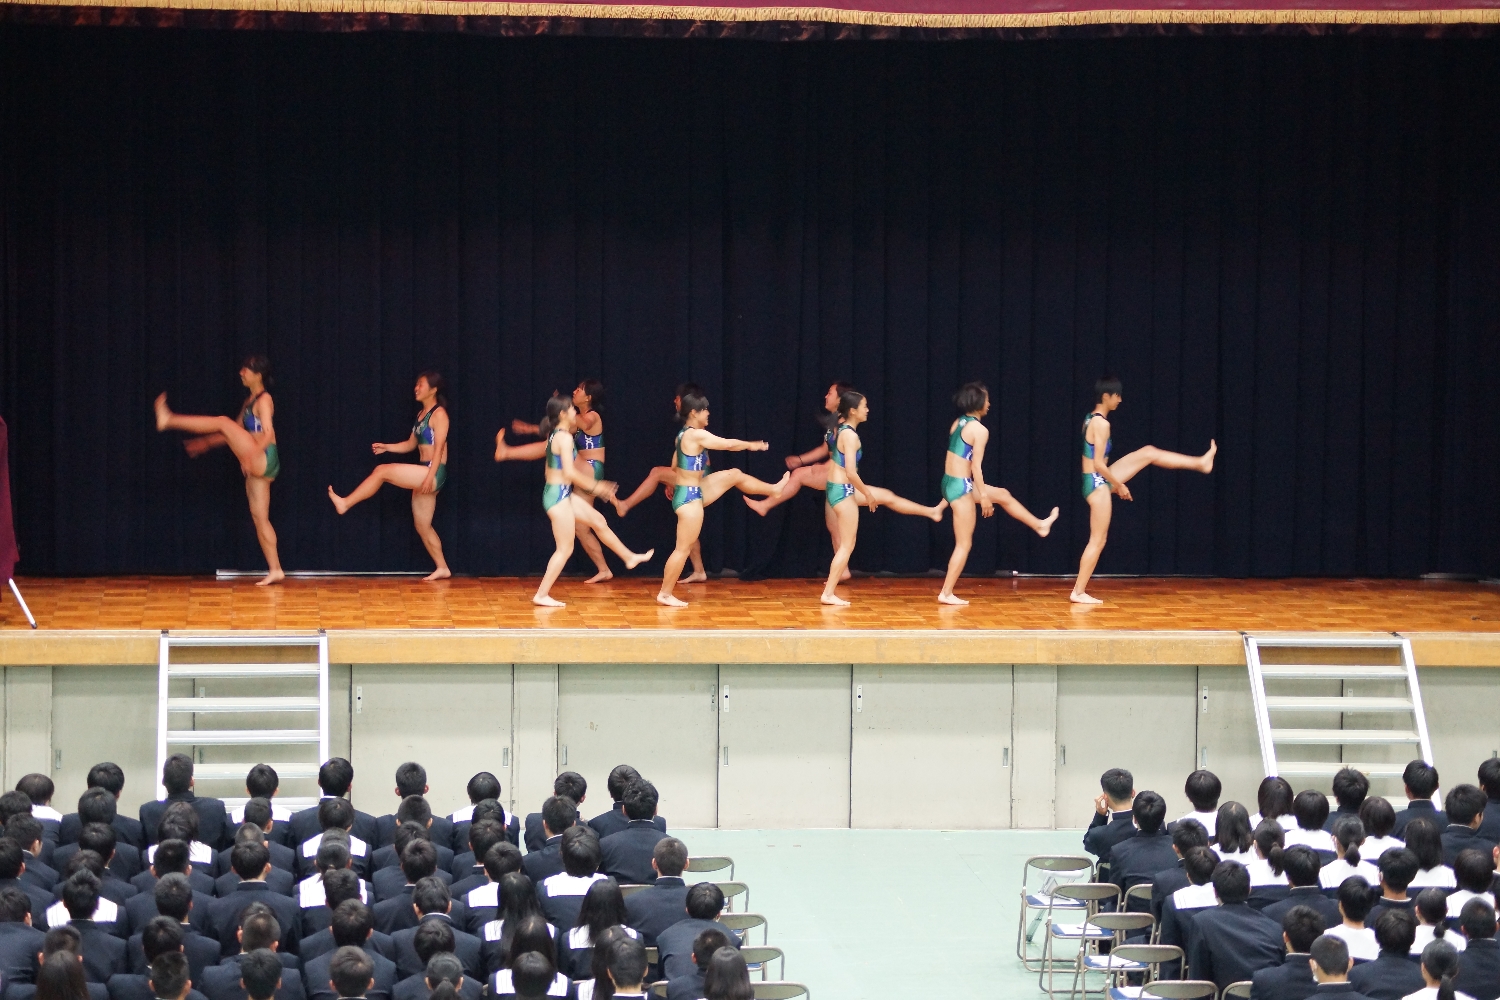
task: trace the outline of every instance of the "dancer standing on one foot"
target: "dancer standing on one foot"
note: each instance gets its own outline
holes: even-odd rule
[[[431,582],[452,576],[443,554],[441,541],[432,524],[437,496],[446,483],[447,441],[450,425],[443,392],[444,380],[436,370],[419,374],[414,387],[414,396],[421,409],[407,441],[390,444],[375,442],[371,447],[374,454],[418,452],[419,463],[387,463],[378,465],[364,481],[346,497],[340,497],[329,485],[327,494],[340,515],[345,514],[353,506],[372,497],[387,483],[412,491],[411,503],[415,529],[437,568],[424,579]]]
[[[579,524],[586,524],[597,534],[599,539],[623,560],[627,569],[632,569],[653,557],[654,549],[640,555],[629,550],[608,526],[602,514],[581,496],[611,498],[617,488],[615,483],[595,478],[592,470],[585,472],[579,466],[573,435],[577,429],[578,412],[572,400],[563,396],[554,396],[547,404],[546,414],[538,429],[545,437],[546,459],[543,505],[551,523],[556,545],[538,589],[532,600],[535,604],[550,607],[566,606],[550,596],[550,589],[559,577],[572,553]]]
[[[867,485],[858,475],[858,463],[862,458],[862,446],[856,428],[868,419],[869,409],[867,399],[855,389],[846,387],[841,394],[836,414],[831,414],[828,442],[831,458],[825,490],[826,503],[836,519],[838,540],[821,600],[825,605],[848,606],[849,602],[837,596],[835,588],[846,576],[849,560],[855,546],[860,506],[868,506],[872,512],[879,506],[888,506],[900,513],[925,516],[938,522],[949,501],[941,500],[936,506],[926,507],[898,496],[888,489]]]
[[[1011,516],[1029,527],[1042,537],[1047,537],[1060,511],[1056,506],[1045,520],[1037,518],[1005,489],[984,483],[982,463],[990,433],[980,421],[990,410],[988,389],[982,382],[970,382],[961,387],[952,398],[961,415],[951,425],[942,484],[943,495],[952,508],[955,545],[938,601],[945,604],[966,605],[967,601],[956,597],[953,592],[971,550],[975,519],[975,502],[977,498],[984,517],[990,518],[997,503]]]
[[[677,436],[673,463],[676,479],[672,502],[678,521],[675,549],[667,561],[657,602],[672,607],[685,607],[687,603],[673,596],[673,590],[701,530],[704,509],[732,487],[751,494],[776,495],[784,488],[790,474],[784,474],[776,484],[765,483],[738,469],[728,469],[704,475],[707,464],[706,450],[735,451],[766,451],[767,442],[720,438],[706,430],[709,418],[709,401],[701,392],[687,391],[679,399],[679,418],[684,426]]]
[[[603,420],[599,411],[604,399],[604,384],[596,379],[585,379],[572,391],[572,400],[577,410],[575,442],[580,470],[593,476],[596,482],[604,482],[605,454],[603,435]],[[578,541],[598,571],[587,583],[605,582],[614,577],[604,558],[601,546],[591,527],[582,520],[576,523]],[[505,441],[504,428],[496,436],[495,461],[542,459],[547,453],[547,442],[541,441],[519,446],[508,446]],[[540,426],[519,420],[512,421],[511,430],[517,434],[540,435]],[[594,497],[581,495],[582,501],[592,507]],[[611,493],[609,497],[619,511],[619,505]]]
[[[1197,457],[1167,451],[1148,445],[1133,452],[1112,463],[1108,461],[1111,445],[1110,423],[1106,417],[1122,403],[1122,384],[1118,378],[1108,376],[1097,381],[1095,386],[1096,406],[1084,419],[1082,431],[1082,493],[1090,508],[1090,538],[1081,557],[1079,574],[1070,596],[1072,603],[1099,604],[1103,602],[1087,594],[1086,589],[1105,545],[1112,512],[1111,492],[1127,502],[1133,498],[1126,484],[1139,472],[1151,465],[1169,469],[1183,469],[1211,473],[1217,448],[1213,439],[1207,452]]]
[[[626,500],[613,499],[617,512],[622,516],[645,499],[659,486],[663,487],[667,498],[671,500],[676,484],[676,474],[673,466],[661,466],[652,468],[644,480]],[[707,575],[701,552],[701,544],[695,539],[689,551],[689,557],[694,571],[677,582],[690,584],[707,581]],[[678,385],[673,403],[673,417],[675,421],[680,410],[682,397],[690,393],[704,397],[705,391],[697,383],[688,382]],[[709,466],[709,457],[705,454],[703,471],[707,473]]]
[[[240,381],[250,392],[237,418],[175,415],[168,407],[165,393],[160,394],[155,401],[157,431],[178,430],[197,435],[184,442],[186,453],[195,458],[216,447],[228,445],[238,461],[245,479],[245,487],[252,520],[270,572],[256,585],[264,586],[281,582],[285,577],[279,559],[276,534],[269,520],[270,485],[280,471],[279,455],[273,423],[274,403],[266,388],[272,366],[265,356],[255,355],[245,359],[239,372]]]

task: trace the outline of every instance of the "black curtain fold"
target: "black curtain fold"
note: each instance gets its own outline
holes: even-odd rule
[[[1147,470],[1117,510],[1101,572],[1238,576],[1500,574],[1493,393],[1500,341],[1500,52],[1491,38],[1254,37],[766,43],[729,41],[59,28],[0,24],[0,412],[11,424],[20,573],[194,572],[261,565],[236,469],[222,452],[192,462],[150,422],[150,398],[164,389],[183,412],[233,413],[241,397],[233,373],[246,352],[271,355],[283,467],[271,508],[288,568],[424,569],[405,492],[391,489],[340,519],[323,488],[351,489],[375,462],[368,445],[407,435],[415,373],[433,367],[448,376],[453,430],[450,478],[435,520],[456,570],[487,575],[538,572],[551,549],[537,464],[492,463],[493,432],[588,375],[605,379],[608,474],[629,489],[671,454],[671,391],[683,379],[706,385],[720,433],[772,442],[769,454],[714,457],[768,479],[819,439],[814,414],[829,380],[848,378],[870,395],[863,475],[910,498],[935,501],[955,386],[978,377],[993,390],[987,475],[1040,514],[1060,505],[1058,530],[1043,541],[1001,514],[980,526],[970,571],[1069,572],[1088,532],[1079,490],[1078,431],[1097,375],[1119,373],[1127,399],[1115,422],[1117,455],[1146,443],[1194,453],[1219,441],[1214,475]],[[709,512],[703,538],[711,564],[766,575],[818,575],[829,556],[820,494],[807,491],[760,519],[731,494]],[[946,563],[951,528],[884,512],[863,518],[855,569],[917,574]],[[670,547],[674,518],[656,499],[615,525],[631,546]]]

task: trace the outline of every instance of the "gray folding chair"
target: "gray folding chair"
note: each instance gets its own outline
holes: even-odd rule
[[[732,912],[736,909],[735,902],[737,898],[743,896],[741,912],[748,910],[748,898],[749,888],[747,883],[736,881],[726,881],[722,882],[714,882],[724,894],[726,902],[726,908]]]
[[[742,941],[751,929],[759,926],[763,931],[763,946],[768,942],[768,921],[763,915],[754,913],[734,913],[726,912],[719,915],[718,922],[729,928],[741,934]]]
[[[721,871],[727,868],[729,872],[728,878],[734,880],[734,860],[726,856],[702,856],[688,858],[685,871],[695,873],[709,873]]]
[[[1221,1000],[1249,1000],[1252,994],[1253,985],[1252,981],[1240,981],[1226,986],[1222,994]]]
[[[1107,912],[1094,914],[1089,923],[1094,927],[1111,932],[1114,946],[1109,954],[1101,953],[1099,946],[1104,939],[1085,935],[1081,941],[1081,961],[1077,964],[1070,996],[1088,995],[1088,972],[1097,972],[1106,978],[1097,993],[1107,992],[1109,983],[1122,972],[1145,972],[1147,966],[1116,956],[1116,950],[1126,944],[1126,934],[1134,931],[1149,930],[1154,926],[1155,920],[1150,913]]]
[[[620,886],[623,897],[628,897],[638,892],[651,888],[651,886],[645,885],[628,884]]]
[[[1218,992],[1216,984],[1212,981],[1190,980],[1157,980],[1141,991],[1141,1000],[1214,1000]]]
[[[659,964],[659,949],[655,946],[645,947],[645,955],[648,965],[654,966]]]
[[[1184,951],[1175,945],[1147,944],[1122,944],[1112,949],[1108,957],[1116,961],[1116,967],[1111,971],[1115,978],[1107,994],[1109,1000],[1132,1000],[1139,994],[1141,987],[1127,988],[1123,980],[1130,974],[1139,972],[1147,986],[1160,975],[1160,965],[1172,962],[1183,962]]]
[[[799,997],[810,997],[810,992],[807,986],[799,983],[779,981],[760,982],[753,981],[751,985],[756,1000],[794,1000]]]
[[[759,968],[762,981],[768,980],[768,964],[774,960],[779,961],[779,980],[785,980],[785,954],[781,948],[773,946],[743,946],[738,950],[752,973]]]
[[[1121,905],[1124,910],[1131,911],[1131,901],[1136,900],[1145,903],[1144,909],[1137,909],[1133,912],[1145,912],[1149,911],[1152,892],[1152,883],[1141,883],[1127,889]],[[1159,941],[1160,928],[1158,924],[1153,926],[1150,942],[1154,944]]]
[[[651,989],[652,994],[657,997],[664,998],[667,996],[668,984],[666,980],[660,980],[652,984]]]
[[[1044,939],[1038,974],[1038,986],[1052,998],[1058,991],[1055,979],[1058,972],[1074,972],[1084,958],[1086,941],[1114,940],[1115,931],[1094,925],[1092,921],[1101,909],[1101,902],[1110,901],[1116,910],[1121,896],[1120,888],[1110,883],[1072,883],[1056,886],[1051,895],[1060,904],[1084,904],[1081,911],[1074,905],[1058,905],[1049,907],[1044,916]],[[1062,915],[1083,917],[1078,923],[1060,924],[1056,918]],[[1058,954],[1057,942],[1077,946],[1071,954]]]
[[[1027,971],[1039,971],[1039,960],[1029,955],[1029,946],[1049,910],[1086,909],[1086,904],[1080,901],[1056,899],[1045,887],[1060,878],[1069,882],[1090,881],[1093,863],[1086,855],[1041,855],[1028,858],[1023,865],[1020,893],[1021,903],[1016,942],[1016,955]],[[1033,873],[1044,883],[1037,888],[1030,888]]]

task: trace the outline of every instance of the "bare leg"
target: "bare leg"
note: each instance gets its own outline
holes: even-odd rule
[[[631,509],[647,498],[656,489],[660,483],[671,483],[675,481],[675,473],[670,466],[652,467],[647,476],[630,496],[616,504],[616,508],[620,515],[624,516]]]
[[[1112,512],[1112,496],[1107,488],[1097,488],[1087,498],[1090,508],[1090,538],[1081,557],[1079,575],[1070,596],[1071,602],[1083,604],[1100,604],[1104,602],[1087,594],[1086,589],[1105,545]]]
[[[565,607],[564,603],[550,597],[550,589],[560,575],[573,551],[576,526],[574,512],[571,503],[559,502],[547,511],[552,526],[556,547],[554,554],[550,558],[538,590],[531,600],[534,604],[550,607]]]
[[[1059,513],[1059,507],[1053,507],[1047,519],[1040,519],[1030,513],[1028,509],[1013,497],[1009,491],[1003,488],[985,485],[985,494],[992,502],[1000,506],[1008,515],[1029,527],[1042,537],[1047,537]]]
[[[384,484],[388,483],[405,489],[414,490],[420,487],[425,478],[427,470],[425,466],[407,463],[386,463],[377,466],[361,484],[346,497],[339,497],[329,485],[328,496],[340,514],[344,514],[353,506],[374,496]]]
[[[603,515],[575,492],[571,496],[575,520],[575,532],[587,525],[597,535],[599,540],[624,561],[627,569],[632,569],[651,558],[654,553],[654,548],[644,553],[636,553],[628,549],[608,525]]]
[[[695,538],[689,551],[689,557],[694,568],[693,573],[679,581],[683,583],[698,583],[707,581],[707,576],[702,557],[700,541]]]
[[[937,599],[942,604],[967,605],[968,601],[956,597],[953,591],[970,554],[975,523],[975,502],[972,495],[966,495],[951,503],[955,547],[949,561],[946,577]]]
[[[924,506],[898,496],[888,489],[867,485],[866,492],[869,499],[880,505],[886,506],[900,514],[926,517],[935,522],[941,521],[943,511],[948,505],[948,501],[944,498],[935,506]]]
[[[833,509],[839,528],[840,542],[833,555],[828,578],[820,600],[824,605],[848,606],[849,602],[837,596],[836,587],[846,572],[849,560],[855,545],[857,534],[859,508],[852,498],[838,504]]]
[[[1198,471],[1206,474],[1211,473],[1217,448],[1216,442],[1211,441],[1210,449],[1201,456],[1190,456],[1161,449],[1149,445],[1123,456],[1108,466],[1120,482],[1127,482],[1146,467],[1153,465],[1163,468]]]
[[[826,499],[822,504],[825,516],[825,525],[829,533],[833,550],[837,550],[839,546],[839,536],[838,517],[833,508],[828,505]],[[852,575],[846,565],[839,582],[847,581]]]
[[[728,469],[712,473],[703,477],[700,483],[704,506],[712,504],[730,488],[737,488],[743,493],[751,493],[774,496],[779,495],[789,480],[791,473],[785,473],[777,483],[771,484],[757,479],[738,469]]]
[[[544,441],[533,442],[522,445],[509,445],[504,442],[503,433],[497,437],[494,460],[498,462],[505,461],[529,461],[543,459],[547,453],[548,442]]]
[[[156,398],[155,406],[158,431],[176,430],[199,435],[222,435],[225,442],[235,455],[245,476],[261,476],[265,470],[266,460],[264,448],[243,426],[228,417],[220,416],[190,416],[175,414],[168,408],[164,392]]]
[[[657,596],[658,603],[672,607],[685,607],[687,603],[673,596],[673,590],[688,558],[690,549],[696,545],[703,520],[703,503],[686,503],[677,510],[678,523],[676,541],[672,554],[668,557],[664,571],[662,587]]]
[[[285,577],[279,559],[276,534],[269,520],[270,481],[258,476],[246,477],[245,483],[248,502],[257,537],[268,565],[269,574],[256,585],[265,586],[281,582]]]
[[[428,582],[449,578],[451,573],[444,557],[440,538],[431,524],[437,498],[437,493],[424,494],[413,491],[411,501],[415,528],[426,549],[436,566],[435,570],[424,579]]]
[[[826,486],[827,472],[827,462],[801,466],[791,472],[790,477],[779,496],[771,496],[761,500],[753,500],[747,496],[743,498],[747,506],[761,516],[765,516],[769,510],[790,499],[804,486],[821,489]]]

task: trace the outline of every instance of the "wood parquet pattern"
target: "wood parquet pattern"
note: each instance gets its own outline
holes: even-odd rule
[[[679,587],[690,608],[666,609],[653,602],[660,577],[622,576],[600,586],[565,577],[553,591],[568,607],[542,610],[528,603],[536,578],[462,578],[428,584],[415,577],[293,579],[278,587],[256,588],[253,580],[218,581],[203,577],[36,578],[17,581],[43,629],[211,629],[566,628],[695,630],[732,629],[1305,630],[1500,633],[1500,587],[1473,583],[1378,580],[1113,579],[1096,581],[1092,591],[1108,603],[1087,610],[1066,600],[1071,581],[1028,578],[967,579],[957,590],[973,603],[953,609],[935,603],[939,579],[859,577],[840,589],[853,606],[840,610],[819,605],[820,580],[743,581],[729,579]],[[26,629],[26,622],[9,593],[0,593],[0,629]]]

